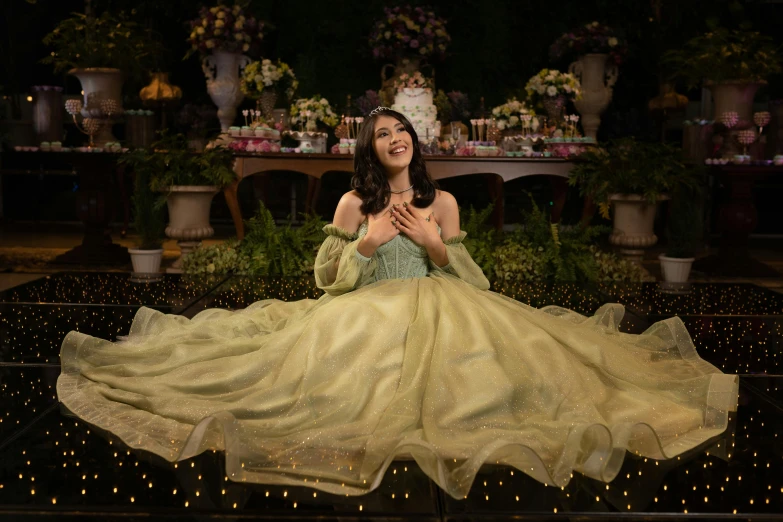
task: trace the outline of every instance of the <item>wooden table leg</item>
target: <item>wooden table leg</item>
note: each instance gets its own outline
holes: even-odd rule
[[[567,192],[568,182],[567,178],[559,176],[549,176],[553,194],[553,205],[551,211],[550,221],[553,223],[559,223],[561,219],[563,209],[565,204]]]
[[[224,196],[232,217],[234,223],[237,239],[241,241],[244,237],[244,226],[239,205],[237,193],[239,184],[241,180],[237,178],[234,182],[224,188]]]
[[[307,194],[305,202],[305,214],[315,214],[316,210],[317,202],[321,186],[321,179],[310,176],[308,176],[308,185]]]
[[[494,227],[498,230],[502,230],[504,223],[504,181],[501,176],[494,174],[486,174],[485,176],[488,186],[488,191],[491,199],[494,205],[491,219]]]

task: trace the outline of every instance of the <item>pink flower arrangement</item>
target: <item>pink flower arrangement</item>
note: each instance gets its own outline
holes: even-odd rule
[[[385,16],[376,22],[369,40],[372,51],[373,57],[377,59],[392,59],[396,60],[411,56],[444,58],[451,39],[445,28],[446,21],[436,16],[434,12],[428,8],[417,7],[413,8],[409,5],[390,8],[384,8]]]
[[[628,50],[626,42],[617,36],[611,28],[595,21],[561,36],[549,47],[550,58],[554,60],[564,59],[575,59],[582,55],[590,53],[598,53],[609,54],[611,59],[616,65],[620,65],[625,60]]]
[[[248,15],[240,5],[236,4],[232,7],[221,5],[212,8],[202,7],[197,18],[189,22],[191,31],[188,40],[191,45],[186,57],[198,52],[203,55],[216,51],[239,52],[252,56],[260,55],[260,43],[264,36],[263,32],[264,22]]]
[[[402,73],[394,82],[394,86],[395,90],[400,91],[407,89],[430,89],[432,84],[431,80],[425,77],[418,71],[412,74]]]

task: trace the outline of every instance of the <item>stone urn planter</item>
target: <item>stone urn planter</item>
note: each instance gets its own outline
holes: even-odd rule
[[[609,55],[597,53],[583,55],[569,66],[569,72],[579,79],[582,90],[582,98],[574,101],[574,105],[581,115],[581,122],[585,135],[595,139],[601,121],[600,117],[610,103],[613,93],[613,87],[617,80],[618,74],[618,69],[616,65],[608,63]]]
[[[214,230],[210,225],[210,211],[212,199],[219,192],[219,188],[214,186],[171,186],[166,195],[169,218],[169,223],[165,230],[166,236],[177,241],[181,254],[171,267],[167,269],[167,273],[182,273],[182,263],[185,256],[200,246],[203,239],[208,238],[214,235]]]
[[[654,234],[653,229],[657,208],[657,204],[650,204],[641,195],[631,194],[614,194],[609,197],[614,207],[613,231],[609,237],[610,243],[618,247],[622,256],[640,265],[644,255],[644,249],[656,244],[659,238]],[[669,199],[667,195],[662,195],[658,198],[658,202]]]
[[[112,132],[112,126],[116,118],[121,117],[124,111],[122,107],[122,88],[124,81],[124,75],[120,69],[112,68],[78,68],[72,69],[67,73],[79,79],[83,92],[83,107],[80,114],[86,118],[93,118],[102,121],[94,140],[96,147],[103,147],[105,143],[117,141]],[[109,115],[105,110],[106,106],[112,108]]]

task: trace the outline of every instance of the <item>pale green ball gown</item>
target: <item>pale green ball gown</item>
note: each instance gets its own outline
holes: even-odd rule
[[[617,474],[628,451],[656,459],[673,458],[723,432],[737,403],[738,380],[700,358],[682,322],[677,318],[660,321],[639,336],[618,332],[623,306],[605,305],[591,318],[560,307],[534,308],[488,290],[489,283],[462,244],[465,233],[445,241],[450,264],[440,269],[428,259],[426,251],[401,234],[378,249],[371,259],[357,253],[358,239],[366,233],[366,221],[355,235],[329,224],[315,264],[316,283],[327,293],[319,299],[288,302],[264,300],[238,311],[209,309],[190,319],[140,308],[126,342],[111,342],[72,331],[63,341],[57,393],[63,404],[79,417],[120,437],[127,445],[152,452],[170,461],[185,459],[210,449],[224,450],[228,477],[236,481],[307,486],[338,494],[363,494],[377,487],[393,459],[413,459],[441,488],[458,499],[466,494],[484,462],[511,465],[545,484],[565,486],[574,471],[608,482]]]

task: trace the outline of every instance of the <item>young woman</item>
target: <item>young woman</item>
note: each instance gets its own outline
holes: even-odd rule
[[[307,486],[338,494],[361,494],[376,488],[393,459],[413,459],[445,492],[463,499],[483,462],[510,464],[541,482],[564,487],[573,471],[608,482],[618,473],[627,451],[658,459],[675,457],[721,433],[737,403],[738,381],[700,358],[681,320],[674,318],[657,323],[639,336],[617,331],[623,312],[621,305],[605,305],[589,318],[556,306],[537,309],[489,291],[488,281],[462,245],[456,201],[428,178],[414,130],[402,114],[380,107],[368,117],[358,139],[352,191],[342,198],[315,263],[316,282],[326,293],[321,299],[290,302],[263,300],[241,311],[207,310],[190,320],[142,308],[137,314],[127,341],[112,343],[72,331],[63,342],[57,392],[64,405],[86,421],[114,433],[132,447],[151,451],[171,461],[188,458],[209,449],[226,451],[226,474],[231,480]]]

